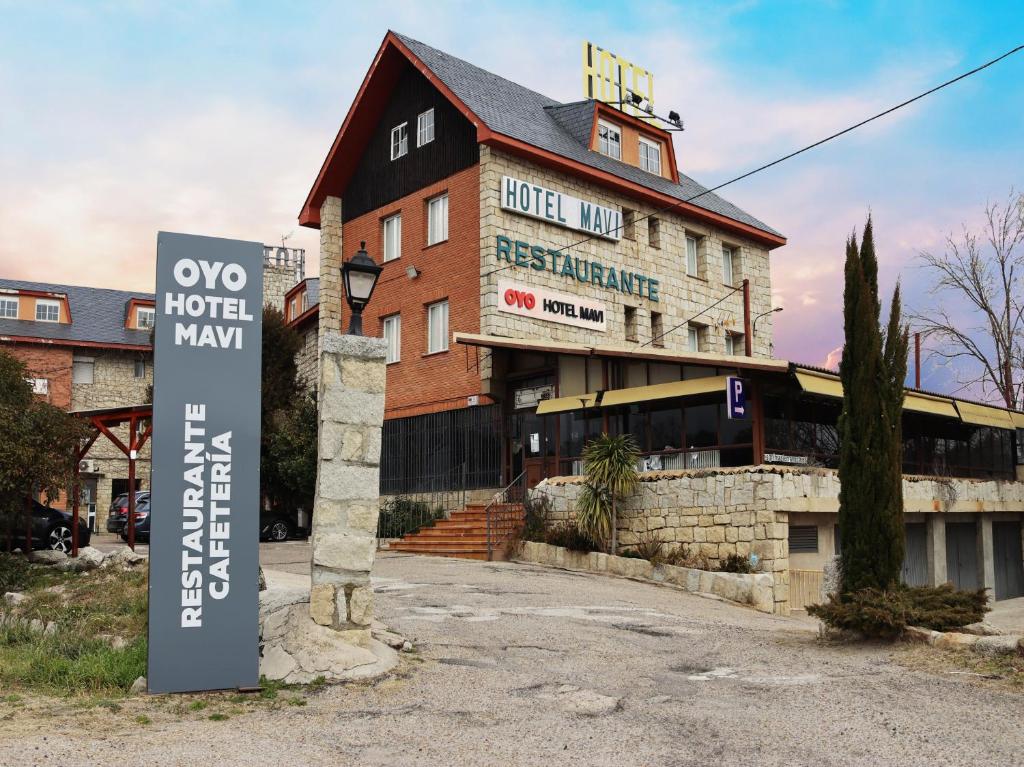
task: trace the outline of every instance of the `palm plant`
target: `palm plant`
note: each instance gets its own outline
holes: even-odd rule
[[[604,434],[587,444],[583,454],[585,481],[577,503],[577,526],[593,539],[610,542],[609,552],[613,554],[617,551],[617,504],[633,492],[639,479],[636,468],[639,452],[635,440],[629,434],[613,436]]]

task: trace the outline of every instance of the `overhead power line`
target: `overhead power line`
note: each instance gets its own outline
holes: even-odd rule
[[[1011,56],[1024,50],[1024,45],[1020,45],[1003,54],[915,96],[817,141],[703,191],[662,208],[633,219],[635,223],[659,214],[663,214],[777,165],[829,142],[910,105],[958,82],[976,74]],[[600,235],[592,235],[562,247],[547,251],[553,254],[567,250],[597,239]],[[516,265],[511,263],[492,270],[481,276],[485,277]],[[620,231],[624,224],[608,231]]]

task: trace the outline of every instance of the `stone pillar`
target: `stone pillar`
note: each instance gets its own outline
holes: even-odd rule
[[[376,550],[376,532],[379,507],[379,468],[384,404],[386,343],[383,339],[330,333],[323,335],[323,348],[320,359],[318,466],[313,516],[310,615],[314,622],[340,630],[368,630],[372,619],[372,594],[369,577]]]
[[[989,602],[994,601],[995,595],[994,553],[992,514],[983,514],[979,520],[978,525],[979,534],[977,538],[978,544],[978,565],[980,585],[988,590]]]
[[[320,215],[320,240],[319,313],[318,318],[319,328],[318,349],[322,354],[325,335],[332,332],[341,333],[342,289],[340,268],[343,261],[342,212],[342,203],[340,198],[327,196],[321,206]]]
[[[939,586],[947,581],[945,522],[944,518],[938,514],[932,514],[928,516],[927,527],[927,561],[929,582],[934,586]]]

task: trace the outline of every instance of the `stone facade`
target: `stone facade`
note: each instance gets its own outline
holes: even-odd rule
[[[637,345],[652,341],[652,312],[660,313],[665,332],[727,295],[730,289],[723,281],[723,243],[738,249],[739,261],[734,272],[734,285],[750,279],[752,317],[771,309],[770,255],[765,246],[674,212],[659,213],[653,205],[639,202],[582,179],[553,171],[481,145],[480,178],[481,216],[481,333],[536,338],[558,342],[626,346],[625,307],[636,308]],[[627,228],[619,242],[598,238],[574,246],[585,234],[508,211],[500,207],[500,185],[505,175],[604,205],[633,210],[637,218],[650,214],[659,220],[657,243],[652,243],[646,218]],[[571,254],[629,270],[635,269],[660,280],[660,300],[656,302],[557,275],[550,271],[514,266],[496,256],[496,237],[500,235],[553,249],[572,245]],[[604,333],[498,312],[497,280],[508,279],[598,301],[606,306],[607,329]],[[725,332],[744,333],[742,292],[735,292],[698,321],[707,327],[701,332],[701,351],[725,354]],[[770,357],[772,329],[770,314],[759,321],[753,344],[754,357]],[[698,236],[698,276],[686,275],[685,235]],[[664,336],[664,348],[681,353],[688,351],[685,327]]]
[[[372,619],[372,593],[369,577],[376,549],[381,438],[384,405],[386,343],[381,339],[328,333],[324,336],[321,359],[318,467],[312,531],[312,585],[310,593],[310,616],[315,623],[341,630],[367,631]]]
[[[296,283],[296,269],[294,265],[284,264],[264,263],[263,270],[263,302],[265,306],[270,306],[283,312],[285,295]]]
[[[299,386],[304,391],[314,391],[317,385],[318,377],[318,326],[314,323],[308,323],[298,331],[302,338],[302,345],[296,355],[297,375]]]
[[[327,196],[323,202],[320,212],[320,247],[319,266],[320,272],[318,322],[318,358],[323,346],[324,334],[341,332],[342,296],[341,274],[340,270],[343,260],[342,250],[343,246],[342,205],[340,198]]]
[[[93,360],[93,383],[71,383],[71,410],[77,410],[140,405],[148,402],[149,388],[153,381],[152,352],[130,352],[100,349],[86,354],[75,353],[75,359],[87,358]],[[95,478],[96,529],[104,532],[110,504],[113,499],[113,479],[128,480],[128,458],[105,437],[100,436],[85,457],[95,464],[95,472],[81,475],[84,482]],[[148,489],[150,485],[151,467],[151,443],[147,441],[140,452],[136,464],[136,477],[140,488]],[[129,430],[127,424],[111,430],[125,445],[129,445]],[[136,377],[137,364],[142,362],[142,377]]]

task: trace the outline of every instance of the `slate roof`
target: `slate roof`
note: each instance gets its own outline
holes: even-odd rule
[[[114,345],[150,346],[150,334],[148,330],[132,330],[125,327],[127,307],[131,298],[154,300],[154,294],[75,286],[14,280],[0,278],[0,289],[40,291],[67,294],[72,320],[70,324],[0,318],[0,337],[15,336],[41,338],[72,345],[76,342],[83,342]]]
[[[594,106],[593,100],[564,104],[399,33],[395,32],[396,36],[475,114],[492,130],[505,135],[681,200],[687,200],[706,191],[706,187],[680,172],[680,184],[657,176],[589,149],[589,121],[584,136],[580,131],[581,114]],[[691,204],[778,236],[783,235],[716,194],[708,193],[694,199]]]
[[[319,278],[306,278],[307,294],[307,306],[311,307],[319,303]]]

